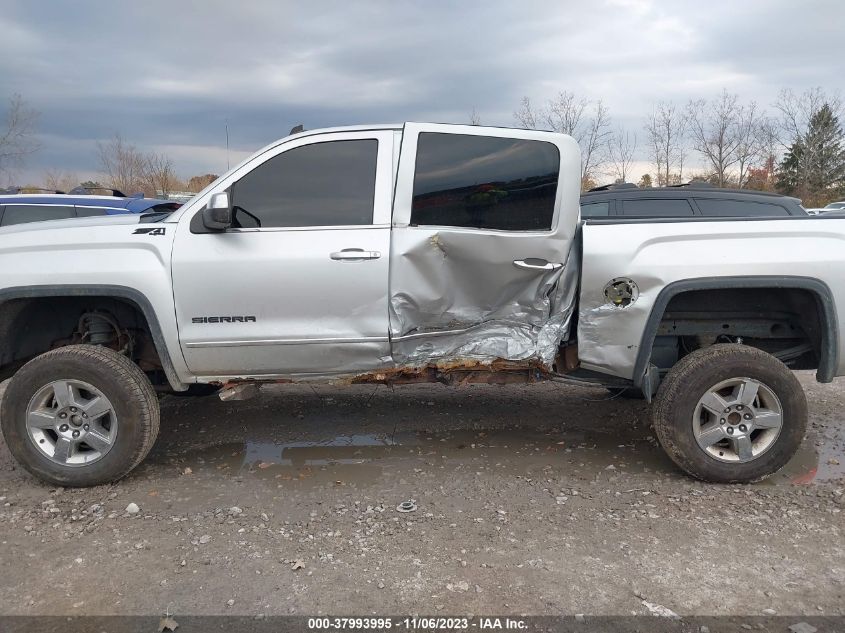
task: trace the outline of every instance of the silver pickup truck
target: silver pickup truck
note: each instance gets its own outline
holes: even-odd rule
[[[112,481],[129,473],[151,449],[159,427],[158,392],[220,392],[228,398],[264,382],[500,384],[554,380],[602,384],[615,393],[636,391],[653,402],[654,429],[665,451],[688,474],[713,482],[748,482],[768,476],[786,464],[804,438],[807,400],[791,369],[816,369],[819,382],[845,373],[839,316],[845,297],[845,219],[776,218],[641,221],[618,218],[582,222],[579,215],[580,155],[573,138],[554,133],[486,127],[411,123],[319,130],[293,134],[258,151],[174,213],[52,221],[0,229],[0,380],[10,377],[0,408],[3,435],[14,457],[33,474],[56,485],[83,486]]]

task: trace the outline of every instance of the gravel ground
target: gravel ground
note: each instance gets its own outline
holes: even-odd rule
[[[0,442],[0,615],[164,614],[397,614],[401,613],[648,614],[655,604],[688,615],[845,615],[845,430],[841,384],[817,385],[809,372],[799,374],[810,400],[810,430],[801,451],[781,474],[754,486],[717,486],[696,482],[679,473],[653,440],[645,403],[609,398],[605,390],[560,385],[441,387],[266,387],[258,398],[242,403],[163,397],[161,434],[150,456],[130,477],[112,486],[77,490],[46,487],[20,469]],[[413,512],[398,512],[398,504],[413,499]]]

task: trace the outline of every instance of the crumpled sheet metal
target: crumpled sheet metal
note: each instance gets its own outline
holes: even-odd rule
[[[619,331],[628,331],[628,322],[624,319],[636,311],[633,306],[626,308],[621,308],[609,303],[581,308],[578,321],[579,356],[581,365],[593,370],[625,378],[632,378],[631,372],[619,371],[628,365],[628,358],[637,351],[638,343],[624,343],[617,340]]]
[[[392,248],[390,322],[393,356],[396,364],[417,366],[458,359],[490,361],[501,359],[517,361],[538,360],[549,369],[557,356],[560,342],[567,336],[575,301],[580,259],[578,241],[550,235],[544,247],[549,249],[547,260],[565,262],[564,267],[555,271],[527,271],[502,262],[509,260],[508,251],[521,255],[532,250],[527,235],[524,247],[513,243],[514,236],[484,235],[460,232],[417,229],[412,231],[397,231]],[[531,238],[536,253],[537,235]]]

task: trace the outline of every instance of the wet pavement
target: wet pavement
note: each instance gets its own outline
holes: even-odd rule
[[[801,373],[812,411],[807,439],[789,465],[774,477],[753,486],[714,486],[691,480],[676,469],[654,440],[645,403],[610,396],[606,390],[555,384],[450,388],[438,385],[388,387],[273,386],[247,402],[163,397],[161,436],[147,460],[124,482],[85,490],[57,490],[38,483],[14,465],[4,445],[0,451],[0,613],[319,613],[642,613],[644,599],[689,614],[757,614],[770,607],[784,614],[841,614],[845,605],[844,519],[845,447],[842,382],[818,386],[807,371]],[[410,499],[415,509],[404,514],[396,509]],[[124,512],[130,502],[141,507],[138,514]]]

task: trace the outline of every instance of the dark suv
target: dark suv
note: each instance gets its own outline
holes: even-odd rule
[[[688,184],[658,188],[641,188],[629,183],[609,185],[592,189],[581,196],[581,217],[586,218],[612,218],[622,216],[628,218],[749,217],[808,216],[799,199],[766,192],[718,188],[706,183],[693,182]]]

